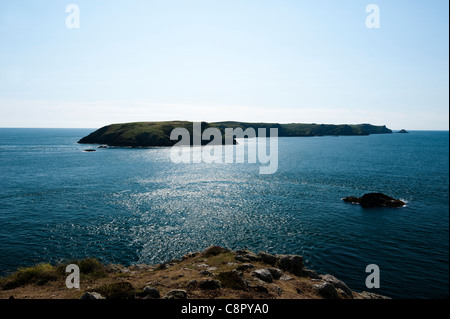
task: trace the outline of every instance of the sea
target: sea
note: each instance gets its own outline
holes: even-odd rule
[[[231,249],[246,248],[255,252],[264,251],[275,254],[292,254],[303,255],[305,266],[322,274],[332,274],[356,291],[368,291],[396,298],[449,298],[449,131],[412,131],[408,134],[388,134],[364,136],[282,137],[278,139],[278,170],[273,174],[260,174],[259,163],[173,163],[170,148],[115,148],[99,149],[94,145],[81,145],[76,142],[95,129],[26,129],[0,128],[0,275],[5,276],[19,268],[41,263],[55,263],[88,257],[94,257],[105,263],[116,263],[124,265],[161,263],[179,257],[188,252],[202,250],[210,245],[219,245]],[[345,196],[359,196],[370,192],[381,192],[406,202],[406,207],[365,209],[342,201]],[[373,264],[379,267],[380,288],[368,288],[366,267]],[[96,152],[84,152],[88,148],[95,148]]]

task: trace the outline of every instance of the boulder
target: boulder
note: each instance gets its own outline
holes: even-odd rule
[[[320,277],[317,273],[317,272],[314,271],[309,269],[304,268],[302,272],[302,275],[308,277],[312,279],[320,279]]]
[[[286,271],[298,276],[301,276],[303,268],[303,258],[302,256],[294,255],[277,255],[278,260],[276,264],[276,266],[280,269],[284,271]]]
[[[277,280],[281,278],[283,274],[281,270],[277,268],[267,268],[267,269],[271,274],[273,278],[273,279]]]
[[[235,258],[236,260],[244,262],[253,261],[261,261],[261,257],[246,249],[240,249],[236,251],[237,256],[236,254]]]
[[[195,288],[199,285],[198,284],[197,280],[191,280],[187,283],[187,287],[190,288]]]
[[[199,271],[199,274],[203,276],[210,276],[212,277],[213,275],[210,271],[206,270],[201,270],[203,271]]]
[[[403,201],[393,198],[382,193],[368,193],[363,195],[363,196],[359,198],[355,197],[347,197],[343,198],[343,201],[355,204],[360,204],[362,208],[383,207],[402,207],[406,204]]]
[[[213,290],[220,289],[221,287],[221,282],[217,280],[211,279],[205,279],[201,281],[200,282],[198,285],[199,288],[205,290]]]
[[[241,255],[237,255],[236,257],[235,255],[235,260],[238,261],[246,263],[250,262],[250,259],[247,258]]]
[[[327,282],[323,283],[314,285],[314,288],[320,296],[321,296],[325,299],[336,299],[338,298],[338,294],[334,286],[331,284]]]
[[[271,273],[268,269],[259,269],[252,272],[252,275],[260,279],[265,282],[270,283],[273,281],[273,277]]]
[[[245,263],[240,265],[235,269],[242,271],[244,271],[255,268],[255,266],[253,264],[249,263]]]
[[[146,286],[143,290],[145,298],[146,297],[151,298],[153,299],[160,298],[160,292],[155,288],[148,286]]]
[[[274,266],[278,260],[279,259],[275,256],[271,254],[264,252],[259,252],[258,255],[264,263]]]
[[[168,299],[187,299],[187,292],[184,290],[175,289],[170,291],[164,296]]]
[[[353,294],[349,287],[342,281],[333,276],[329,274],[325,274],[327,275],[321,275],[320,278],[326,282],[330,283],[331,284],[337,289],[341,289],[346,297],[351,298]]]
[[[247,286],[247,285],[243,278],[239,272],[235,270],[219,273],[217,277],[220,281],[223,287],[232,289],[237,290],[246,290]]]

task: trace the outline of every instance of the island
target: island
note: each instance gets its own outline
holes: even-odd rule
[[[382,193],[368,193],[359,198],[352,196],[346,197],[342,199],[345,202],[355,204],[359,204],[362,208],[385,207],[392,207],[396,208],[403,207],[407,204],[405,202],[399,199],[396,199]]]
[[[401,130],[396,133],[400,133],[403,134],[410,133],[404,129],[401,129]]]
[[[107,125],[80,139],[77,143],[84,144],[97,144],[120,147],[167,147],[175,145],[178,141],[170,139],[170,135],[173,129],[178,128],[186,128],[192,136],[193,128],[193,122],[185,121],[163,121],[161,122],[138,122]],[[201,122],[201,128],[202,132],[208,128],[218,128],[224,139],[225,128],[240,128],[244,130],[248,128],[253,128],[257,131],[258,128],[278,128],[278,137],[302,137],[325,136],[348,136],[355,135],[366,136],[372,134],[390,134],[393,132],[385,126],[377,126],[369,124],[358,124],[354,125],[344,124],[311,124],[291,123],[287,124],[271,123],[254,123],[229,121],[227,122]],[[203,141],[202,144],[206,144],[210,141]]]

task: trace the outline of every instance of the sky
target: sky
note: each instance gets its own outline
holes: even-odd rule
[[[113,123],[172,120],[301,123],[351,124],[366,123],[385,125],[391,129],[428,130],[449,130],[449,2],[445,0],[327,0],[306,1],[296,0],[144,0],[70,0],[22,1],[0,0],[0,127],[96,128]],[[380,28],[368,28],[366,6],[376,4],[379,8]],[[70,3],[79,7],[79,28],[69,28],[65,22],[73,12],[65,12]]]

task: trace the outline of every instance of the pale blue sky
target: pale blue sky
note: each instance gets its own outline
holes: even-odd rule
[[[0,1],[0,127],[85,127],[94,128],[116,122],[167,120],[219,121],[224,120],[248,121],[385,124],[392,129],[449,129],[449,84],[448,0],[419,1],[393,0],[386,1],[366,0],[314,1],[284,0],[134,1],[92,0]],[[381,29],[366,29],[366,5],[374,3],[380,7]],[[66,28],[66,5],[76,3],[80,9],[80,29]]]

